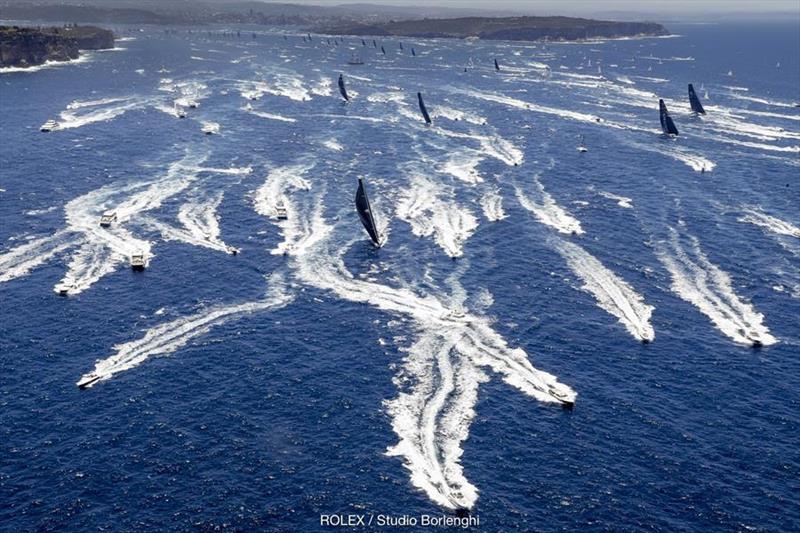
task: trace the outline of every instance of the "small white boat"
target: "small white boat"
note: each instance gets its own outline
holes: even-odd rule
[[[208,135],[217,134],[219,133],[219,124],[211,122],[203,122],[201,130],[204,134]]]
[[[364,62],[359,55],[355,52],[353,52],[350,57],[350,58],[347,63],[350,65],[364,65]]]
[[[226,249],[227,253],[228,253],[234,256],[238,255],[239,251],[240,250],[236,248],[231,246],[228,246]]]
[[[45,122],[45,123],[41,125],[40,130],[42,132],[50,132],[54,130],[58,127],[58,123],[54,120],[50,119]]]
[[[569,395],[564,392],[557,389],[551,385],[548,385],[548,391],[551,396],[560,401],[564,408],[569,410],[573,409],[574,405],[574,397]]]
[[[252,105],[248,102],[245,106],[244,109],[248,112],[252,111],[253,109]]]
[[[582,134],[580,137],[580,142],[577,148],[577,152],[583,153],[588,152],[588,149],[585,144],[584,136]]]
[[[288,219],[288,214],[287,210],[283,201],[279,201],[276,205],[275,209],[278,220],[284,220]]]
[[[460,310],[451,310],[442,316],[442,319],[455,322],[469,323],[466,313]]]
[[[85,389],[87,388],[102,378],[102,377],[94,372],[90,372],[82,376],[80,380],[75,384],[81,389]]]
[[[116,213],[113,211],[107,211],[102,214],[99,223],[101,227],[109,227],[118,220]]]
[[[70,291],[76,287],[75,284],[65,283],[62,283],[55,285],[54,290],[58,295],[63,296],[67,296],[70,292]]]
[[[195,109],[200,105],[196,102],[197,101],[191,100],[187,102],[187,107],[189,107],[191,109]]]
[[[179,118],[186,118],[187,114],[183,108],[176,104],[174,108],[174,112],[176,117]]]
[[[146,266],[145,256],[141,253],[137,253],[130,256],[130,263],[132,270],[137,271],[143,271]]]

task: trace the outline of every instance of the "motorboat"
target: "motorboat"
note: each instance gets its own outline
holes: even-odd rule
[[[41,125],[40,130],[42,132],[50,132],[52,131],[58,127],[58,123],[54,120],[50,119],[45,122],[45,123]]]
[[[203,122],[201,130],[204,134],[209,135],[215,134],[219,133],[219,125],[215,123],[209,122]]]
[[[187,114],[183,108],[177,105],[176,104],[174,110],[176,118],[186,118]]]
[[[287,210],[283,201],[279,201],[276,205],[275,209],[277,218],[279,220],[288,220],[288,214]]]
[[[352,52],[354,53],[350,56],[350,59],[346,62],[350,65],[364,65],[364,61],[356,52]]]
[[[197,101],[191,100],[187,102],[187,106],[191,109],[195,109],[200,105],[196,102]]]
[[[71,290],[75,288],[75,284],[67,283],[61,283],[54,286],[54,290],[58,295],[63,296],[67,296]]]
[[[229,245],[226,249],[226,251],[230,254],[234,256],[238,255],[239,251],[237,248],[230,246]]]
[[[80,380],[76,384],[79,389],[85,389],[89,387],[96,382],[101,379],[100,375],[94,372],[90,372],[82,376]]]
[[[589,151],[585,144],[584,136],[582,134],[580,137],[580,142],[577,148],[577,151],[581,153],[585,153]]]
[[[145,256],[141,253],[137,253],[130,256],[130,262],[131,268],[135,271],[143,271],[146,266]]]
[[[548,392],[551,396],[560,401],[564,409],[572,410],[574,406],[574,397],[564,392],[557,389],[551,385],[548,385]]]
[[[118,220],[116,213],[113,211],[107,211],[102,214],[99,222],[100,226],[105,228],[109,227]]]

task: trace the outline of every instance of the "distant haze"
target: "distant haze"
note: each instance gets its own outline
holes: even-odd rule
[[[760,1],[742,0],[553,0],[438,0],[430,1],[408,0],[367,0],[365,4],[392,6],[409,6],[417,4],[427,7],[482,9],[489,11],[502,10],[544,15],[553,14],[590,15],[600,13],[643,13],[676,15],[693,13],[726,14],[734,12],[764,13],[775,12],[792,12],[800,15],[800,0],[764,0]],[[287,0],[292,3],[331,6],[350,4],[339,0]]]

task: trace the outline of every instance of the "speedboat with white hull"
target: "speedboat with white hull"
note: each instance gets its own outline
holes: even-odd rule
[[[82,376],[80,380],[76,384],[79,389],[85,389],[89,387],[101,379],[101,376],[94,372],[90,372]]]
[[[54,130],[58,127],[58,123],[54,120],[50,119],[45,122],[45,123],[41,125],[40,130],[42,132],[50,132]]]

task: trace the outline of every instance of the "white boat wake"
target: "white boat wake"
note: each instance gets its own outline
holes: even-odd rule
[[[300,282],[331,292],[348,301],[369,304],[385,312],[409,318],[420,333],[418,339],[407,352],[402,371],[394,381],[405,390],[385,404],[400,442],[388,449],[388,454],[403,457],[413,484],[422,490],[437,504],[450,509],[471,508],[477,500],[477,489],[465,478],[460,462],[463,451],[461,445],[468,435],[480,384],[490,378],[481,369],[489,369],[502,376],[506,382],[539,401],[570,405],[575,401],[575,392],[551,375],[533,368],[523,350],[509,348],[504,339],[491,328],[488,319],[472,315],[454,315],[443,302],[450,299],[446,296],[420,295],[406,287],[396,288],[356,278],[344,267],[343,256],[354,240],[345,245],[333,239],[337,228],[328,225],[323,217],[321,203],[318,198],[314,212],[305,214],[305,225],[314,232],[313,245],[293,255],[292,265]]]
[[[699,311],[706,315],[719,330],[737,343],[754,346],[770,345],[777,342],[763,323],[765,317],[750,304],[744,301],[734,292],[730,276],[724,271],[712,263],[703,252],[698,239],[691,235],[683,237],[674,228],[670,228],[671,238],[658,253],[659,258],[672,276],[672,290],[683,299],[698,308]],[[682,241],[689,241],[686,246]]]
[[[567,262],[570,268],[583,282],[582,289],[595,297],[598,306],[619,319],[633,337],[643,342],[651,342],[655,336],[653,327],[650,323],[650,318],[654,307],[644,303],[644,298],[639,294],[628,284],[607,268],[597,259],[577,244],[561,240],[555,246]]]
[[[463,245],[478,227],[478,222],[474,215],[465,207],[461,206],[454,201],[443,199],[446,194],[445,187],[427,177],[412,171],[410,178],[410,186],[405,190],[397,208],[398,217],[410,224],[414,234],[421,237],[433,236],[436,242],[450,257],[457,258],[463,256]]]
[[[268,292],[263,300],[236,304],[216,306],[186,317],[182,317],[149,329],[142,338],[122,344],[114,346],[115,354],[105,359],[98,361],[92,371],[82,376],[81,381],[89,380],[88,387],[111,378],[116,374],[134,368],[152,356],[169,354],[183,347],[192,340],[207,333],[214,327],[219,326],[244,315],[260,311],[271,310],[286,306],[293,300],[293,296],[287,293],[281,276],[275,274],[270,278]]]
[[[525,191],[516,183],[514,185],[517,198],[523,208],[533,213],[542,224],[549,226],[564,234],[570,234],[579,235],[584,233],[580,221],[568,213],[565,209],[558,205],[551,195],[546,191],[539,180],[538,175],[533,177],[533,183],[537,193],[536,199],[526,195]]]

